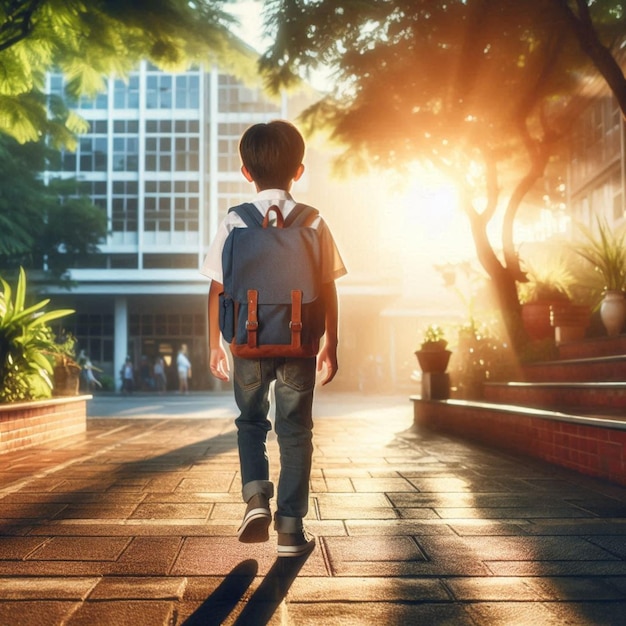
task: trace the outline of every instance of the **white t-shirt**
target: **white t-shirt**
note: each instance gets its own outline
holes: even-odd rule
[[[220,224],[216,235],[210,246],[201,269],[202,274],[219,283],[223,283],[222,262],[222,253],[225,242],[232,228],[246,227],[245,223],[235,212],[229,213]],[[322,218],[318,216],[312,225],[319,233],[322,249],[322,282],[326,283],[345,275],[347,271],[335,243],[329,228]],[[296,202],[286,190],[269,189],[259,192],[253,202],[262,215],[265,216],[269,208],[274,205],[278,206],[285,219],[296,204]]]
[[[191,367],[191,364],[187,356],[183,352],[179,352],[177,356],[177,368],[180,373],[187,375],[188,371]]]

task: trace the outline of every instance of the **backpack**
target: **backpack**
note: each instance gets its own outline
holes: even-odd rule
[[[253,204],[247,203],[229,209],[240,216],[248,228],[233,228],[225,242],[222,257],[224,291],[220,296],[220,329],[225,340],[230,343],[232,355],[245,358],[286,357],[311,357],[317,355],[320,341],[325,329],[325,308],[321,296],[321,246],[318,231],[310,226],[319,213],[316,209],[298,203],[285,219],[277,206],[271,206],[264,218]],[[271,212],[276,213],[276,227],[269,226]]]

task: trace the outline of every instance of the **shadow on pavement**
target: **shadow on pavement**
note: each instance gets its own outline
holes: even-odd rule
[[[241,613],[234,622],[234,626],[262,626],[268,623],[287,594],[294,580],[310,555],[310,553],[297,558],[277,558],[260,585],[247,602]],[[183,626],[219,626],[242,598],[250,585],[258,569],[258,563],[253,560],[246,560],[235,567],[218,587],[188,619],[183,622]]]
[[[219,626],[232,611],[243,597],[258,572],[258,564],[254,559],[249,559],[238,564],[226,577],[222,582],[199,608],[183,622],[183,626]]]

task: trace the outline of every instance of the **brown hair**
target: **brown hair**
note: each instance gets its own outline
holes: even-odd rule
[[[252,177],[254,181],[261,190],[270,188],[287,189],[303,160],[305,148],[303,137],[295,126],[287,121],[275,120],[268,123],[259,123],[248,128],[242,136],[239,145],[239,149],[242,162]]]

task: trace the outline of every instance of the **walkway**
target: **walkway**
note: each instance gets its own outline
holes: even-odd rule
[[[100,397],[90,401],[87,437],[0,456],[0,624],[4,626],[125,626],[241,624],[337,625],[472,624],[534,625],[624,624],[626,607],[626,490],[576,474],[449,439],[412,433],[412,407],[407,397],[354,396],[324,392],[318,398],[309,528],[318,538],[318,546],[307,559],[276,559],[274,531],[267,544],[241,545],[234,536],[242,514],[232,403],[228,395]],[[275,439],[269,445],[271,459],[278,459]]]

